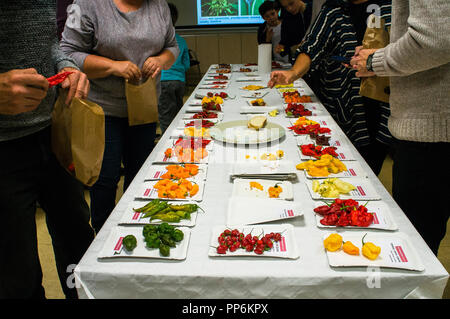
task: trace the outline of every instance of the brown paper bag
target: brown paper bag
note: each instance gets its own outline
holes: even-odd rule
[[[82,99],[74,98],[69,106],[64,105],[65,95],[61,94],[56,102],[52,115],[52,148],[54,153],[61,165],[75,175],[76,178],[86,186],[92,186],[97,180],[99,176],[102,164],[105,144],[105,122],[103,109],[95,103]]]
[[[142,84],[132,84],[126,80],[126,94],[128,113],[128,121],[130,126],[139,125],[150,123],[154,123],[158,121],[158,98],[156,84],[155,80],[150,77]]]
[[[376,49],[383,48],[389,44],[389,34],[385,27],[384,20],[380,17],[376,17],[375,15],[371,15],[368,20],[368,24],[362,44],[364,49]],[[376,100],[389,103],[389,88],[390,84],[389,77],[383,77],[373,76],[375,77],[361,78],[360,95]]]

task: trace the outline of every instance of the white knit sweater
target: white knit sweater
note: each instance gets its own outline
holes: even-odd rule
[[[402,140],[422,142],[450,142],[450,132],[449,128],[450,118],[450,0],[392,0],[392,11],[391,42],[387,47],[376,52],[373,59],[373,69],[378,76],[391,76],[391,92],[390,99],[391,115],[388,126],[393,136]]]

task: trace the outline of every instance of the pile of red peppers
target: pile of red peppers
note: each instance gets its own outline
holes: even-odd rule
[[[211,121],[203,119],[201,121],[201,127],[204,127],[209,128],[215,125],[215,123]],[[198,124],[200,124],[200,120],[199,119],[197,123],[197,121],[193,120],[194,121],[191,121],[186,124],[185,123],[185,127],[199,126]]]
[[[338,155],[335,150],[336,150],[336,147],[324,147],[320,145],[309,144],[305,144],[300,146],[301,151],[303,155],[307,156],[311,156],[315,158],[321,158],[319,157],[325,154],[328,154],[332,156],[337,158],[339,156]]]
[[[339,199],[335,199],[332,203],[320,206],[314,209],[314,212],[324,217],[320,221],[321,224],[327,226],[338,226],[342,227],[349,226],[363,227],[367,227],[373,223],[373,215],[369,212],[365,205],[361,205],[356,201],[352,199],[344,200]]]
[[[325,127],[321,127],[320,124],[309,124],[311,125],[293,126],[287,128],[290,129],[294,131],[297,135],[309,134],[313,133],[317,135],[318,134],[330,133],[331,131],[329,128]]]
[[[304,105],[303,104],[295,103],[289,103],[286,108],[285,111],[288,116],[300,117],[301,116],[311,116],[312,114],[312,112],[310,110],[306,109]]]

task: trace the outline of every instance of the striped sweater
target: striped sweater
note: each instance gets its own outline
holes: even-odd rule
[[[306,53],[311,59],[310,73],[318,75],[320,85],[316,93],[321,101],[355,146],[360,147],[368,145],[370,141],[365,111],[362,98],[359,94],[361,80],[355,75],[355,71],[344,67],[341,63],[331,60],[330,56],[337,56],[352,57],[358,44],[357,38],[353,23],[348,11],[349,0],[328,0],[323,6],[304,42],[297,50],[297,54]],[[387,126],[390,113],[388,104],[379,102],[382,106],[382,123],[380,123],[376,138],[380,142],[388,144],[392,138]],[[386,27],[390,27],[391,0],[379,0],[381,16],[385,21]]]
[[[15,69],[35,68],[38,73],[46,77],[52,76],[65,67],[76,67],[74,62],[61,52],[58,44],[56,18],[56,0],[19,0],[15,1],[0,1],[0,74]],[[17,115],[6,115],[0,114],[0,141],[10,140],[26,136],[39,131],[50,125],[51,121],[51,112],[56,99],[57,88],[50,88],[46,96],[35,110]]]

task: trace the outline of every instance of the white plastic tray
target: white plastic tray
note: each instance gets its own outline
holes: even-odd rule
[[[381,199],[380,195],[376,192],[375,188],[370,183],[369,179],[354,178],[352,179],[343,179],[356,187],[356,190],[351,191],[348,195],[346,194],[340,194],[339,198],[344,199],[353,199],[358,201],[360,200],[364,201],[365,200],[379,200]],[[306,179],[305,183],[312,198],[315,199],[331,199],[324,197],[317,193],[312,190],[312,185],[313,179]],[[317,180],[321,183],[321,178]]]
[[[287,181],[278,181],[259,179],[235,179],[233,185],[232,197],[240,197],[261,198],[275,200],[293,200],[294,196],[293,191],[293,186],[291,182]],[[277,184],[284,190],[279,194],[279,198],[270,198],[268,191],[269,187],[277,185]],[[256,188],[250,189],[250,182],[257,182],[263,186],[263,190],[255,189]]]
[[[158,180],[163,179],[160,177],[167,173],[166,165],[178,165],[176,164],[168,163],[170,164],[155,164],[151,165],[144,178],[144,180],[148,181],[149,180]],[[205,180],[207,176],[208,165],[204,164],[195,164],[199,166],[199,170],[197,175],[187,178],[189,180],[195,180],[200,179]],[[183,164],[178,164],[181,165]]]
[[[334,252],[330,252],[325,250],[328,258],[329,265],[333,267],[372,267],[393,268],[417,271],[422,271],[425,269],[418,255],[406,234],[398,233],[393,234],[381,233],[368,233],[364,239],[365,242],[371,242],[380,247],[381,247],[381,253],[375,260],[371,260],[363,256],[361,250],[362,244],[361,239],[367,232],[346,232],[340,234],[344,241],[350,241],[360,249],[360,255],[356,256],[350,255],[341,250]],[[323,239],[328,238],[329,232],[323,236]]]
[[[294,229],[292,225],[288,224],[283,224],[279,225],[262,225],[240,226],[236,226],[237,229],[245,234],[250,233],[255,236],[267,234],[272,232],[277,233],[282,233],[282,239],[278,242],[274,244],[272,249],[263,253],[261,256],[253,252],[248,252],[244,249],[241,248],[233,252],[227,251],[227,254],[218,254],[215,247],[219,245],[217,238],[228,226],[217,226],[213,228],[212,233],[209,251],[208,255],[212,257],[250,257],[265,258],[269,257],[293,259],[298,259],[299,255],[294,235]]]
[[[133,208],[139,208],[144,206],[149,201],[132,201],[124,212],[120,221],[118,225],[137,225],[156,224],[160,224],[164,221],[157,219],[150,221],[150,217],[142,218],[146,213],[135,212]],[[199,212],[192,212],[190,220],[185,219],[181,219],[179,223],[166,222],[169,224],[176,226],[192,227],[195,226],[197,217]],[[172,201],[168,201],[169,204],[181,204],[178,202]],[[182,203],[183,205],[189,203]]]
[[[145,181],[142,185],[139,191],[135,195],[135,199],[141,199],[150,200],[159,198],[158,195],[158,190],[152,187],[159,181]],[[205,185],[205,181],[200,179],[196,179],[195,181],[199,186],[199,191],[192,197],[188,197],[184,199],[170,198],[161,198],[159,199],[174,201],[202,201]]]
[[[230,227],[234,225],[246,225],[257,224],[279,220],[284,220],[294,218],[303,215],[300,203],[289,202],[285,201],[275,201],[268,199],[256,199],[234,197],[230,198],[228,203],[227,220],[226,224]]]
[[[184,237],[181,242],[177,243],[176,247],[170,249],[170,256],[165,257],[160,254],[158,248],[151,249],[147,248],[142,233],[143,227],[129,227],[117,226],[111,230],[110,234],[98,256],[98,258],[142,258],[146,259],[150,258],[179,260],[183,260],[186,258],[191,232],[190,228],[183,227],[178,229],[183,230]],[[122,242],[123,237],[130,234],[133,235],[137,238],[137,247],[131,252],[126,251],[123,247]]]
[[[398,229],[398,227],[393,219],[388,207],[384,202],[380,201],[369,201],[366,206],[369,212],[373,213],[374,219],[373,223],[367,227],[347,226],[343,228],[357,229],[359,228],[366,229],[377,229],[393,231]],[[316,219],[317,227],[321,228],[334,229],[338,228],[341,229],[342,227],[322,225],[319,220],[325,218],[319,214],[315,213]],[[316,203],[315,208],[326,204],[322,202],[318,202],[320,203]],[[366,203],[359,202],[360,205],[364,205]]]

